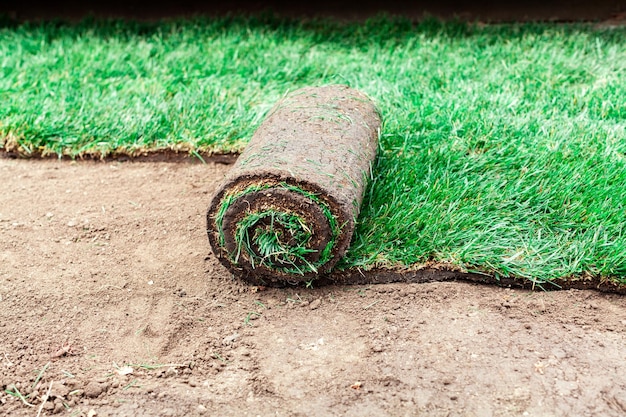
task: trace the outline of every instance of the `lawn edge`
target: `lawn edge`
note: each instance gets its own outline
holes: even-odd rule
[[[320,285],[332,284],[355,285],[361,285],[391,283],[423,283],[453,281],[462,281],[501,287],[529,290],[541,290],[545,291],[560,290],[594,290],[611,293],[626,294],[626,285],[617,283],[601,277],[578,277],[574,279],[561,278],[540,283],[532,281],[526,278],[514,277],[503,277],[484,273],[466,272],[448,266],[438,267],[415,268],[420,266],[409,266],[404,268],[374,268],[366,271],[356,268],[333,272],[330,276],[323,277],[318,281]]]
[[[334,285],[369,285],[399,283],[420,284],[438,282],[467,282],[498,287],[534,291],[591,290],[607,293],[626,294],[626,285],[611,281],[605,277],[584,276],[568,278],[561,278],[549,281],[533,281],[529,279],[520,277],[504,277],[485,273],[461,271],[458,266],[428,262],[426,266],[417,264],[401,267],[376,267],[366,270],[355,267],[339,271],[334,271],[326,275],[321,275],[317,278],[308,282],[267,282],[253,277],[241,278],[236,279],[248,284],[263,287],[274,287],[278,288],[293,287],[320,287]]]
[[[20,151],[7,150],[6,148],[0,148],[0,159],[10,159],[31,160],[35,161],[44,160],[53,160],[83,162],[140,162],[155,163],[160,162],[183,163],[214,163],[232,165],[237,159],[240,153],[218,153],[206,151],[189,151],[165,148],[155,150],[127,152],[127,151],[112,152],[107,154],[87,153],[76,155],[60,154],[48,152],[35,151],[31,153]]]

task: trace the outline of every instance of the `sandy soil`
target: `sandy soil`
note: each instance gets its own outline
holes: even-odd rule
[[[83,163],[0,160],[0,174],[4,184],[0,208],[0,415],[25,416],[47,415],[98,416],[268,415],[427,416],[617,416],[626,414],[626,362],[624,356],[626,325],[626,298],[592,291],[531,292],[459,282],[274,289],[257,288],[234,280],[211,255],[205,231],[205,212],[211,195],[229,166],[216,164],[166,163]],[[18,390],[30,406],[11,394]],[[49,400],[41,400],[51,386]]]

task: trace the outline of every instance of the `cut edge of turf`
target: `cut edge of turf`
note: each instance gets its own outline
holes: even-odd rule
[[[565,277],[549,281],[533,280],[526,278],[509,276],[505,277],[497,274],[491,274],[473,270],[467,270],[457,265],[430,261],[423,264],[416,264],[408,266],[389,267],[377,266],[366,270],[362,268],[354,267],[343,270],[336,270],[328,275],[323,275],[311,282],[313,286],[339,285],[369,285],[393,283],[424,283],[457,281],[511,288],[535,291],[571,290],[593,290],[611,293],[626,294],[626,284],[613,281],[608,277],[593,276],[588,274],[574,277]],[[287,283],[273,283],[269,286],[294,286]],[[250,282],[255,285],[268,286],[266,282]]]
[[[16,137],[9,135],[0,139],[0,158],[15,159],[29,159],[34,160],[47,159],[77,161],[100,161],[104,162],[121,161],[154,162],[188,162],[233,164],[241,153],[237,151],[225,152],[221,149],[208,147],[199,147],[185,143],[178,143],[165,147],[139,147],[125,148],[121,147],[114,150],[90,150],[78,153],[67,150],[60,152],[44,147],[37,149],[30,149],[23,146]]]

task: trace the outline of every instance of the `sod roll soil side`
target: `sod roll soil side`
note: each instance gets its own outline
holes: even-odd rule
[[[328,272],[345,253],[349,246],[377,148],[381,119],[376,107],[364,94],[345,86],[335,85],[320,87],[308,87],[292,92],[276,104],[229,172],[213,198],[207,213],[207,230],[210,243],[215,254],[226,267],[236,275],[254,282],[308,281]]]

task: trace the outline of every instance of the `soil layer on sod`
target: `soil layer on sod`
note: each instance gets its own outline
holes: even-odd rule
[[[247,279],[251,274],[262,281],[290,280],[297,281],[314,279],[321,272],[329,272],[346,251],[350,243],[367,183],[372,174],[371,169],[377,150],[381,120],[377,109],[365,95],[346,86],[335,85],[322,87],[298,89],[278,102],[255,133],[216,194],[207,213],[208,236],[214,251],[222,263],[234,273]]]

